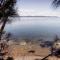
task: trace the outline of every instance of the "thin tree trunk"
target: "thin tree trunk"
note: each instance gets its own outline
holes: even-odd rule
[[[2,34],[7,21],[7,17],[4,17],[3,19],[3,23],[0,30],[0,42],[1,40]]]
[[[47,56],[40,60],[44,60],[48,57],[52,55],[50,54]]]

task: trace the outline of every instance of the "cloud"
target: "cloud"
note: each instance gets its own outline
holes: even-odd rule
[[[60,16],[60,13],[57,11],[45,10],[47,11],[41,10],[42,11],[38,10],[28,9],[23,9],[21,8],[17,10],[17,11],[20,17],[21,16]]]
[[[35,10],[27,9],[18,9],[18,14],[21,16],[32,16],[36,15],[36,11]]]

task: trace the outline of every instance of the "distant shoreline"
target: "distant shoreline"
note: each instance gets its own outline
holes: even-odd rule
[[[12,17],[53,17],[60,18],[60,17],[56,16],[9,16]]]

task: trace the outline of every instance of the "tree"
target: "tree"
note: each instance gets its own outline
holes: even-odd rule
[[[16,2],[16,0],[0,0],[0,25],[2,22],[2,25],[0,31],[0,41],[1,39],[1,38],[4,28],[6,24],[9,19],[8,18],[9,16],[13,16],[17,14],[16,13],[14,7],[14,6]]]
[[[3,33],[4,28],[9,19],[9,18],[7,17],[16,15],[16,12],[15,10],[14,7],[16,3],[16,0],[0,0],[0,25],[1,25],[1,29],[0,29],[0,41],[1,41],[1,38]],[[5,54],[4,53],[6,52],[2,53],[2,52],[4,49],[2,50],[2,48],[4,48],[4,43],[2,43],[2,45],[0,44],[1,46],[3,46],[2,48],[0,47],[1,49],[0,49],[0,60],[2,60],[1,57],[3,57]],[[11,60],[14,60],[10,58],[6,60],[9,60],[10,59]],[[4,54],[4,55],[1,54]],[[3,59],[4,60],[4,58]]]
[[[53,3],[52,3],[54,7],[57,7],[55,8],[59,7],[60,3],[60,0],[53,0]]]

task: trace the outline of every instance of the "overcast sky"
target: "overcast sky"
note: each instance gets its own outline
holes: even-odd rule
[[[60,16],[60,8],[56,9],[53,8],[52,3],[53,0],[17,0],[17,7],[18,7],[17,11],[20,16]]]

